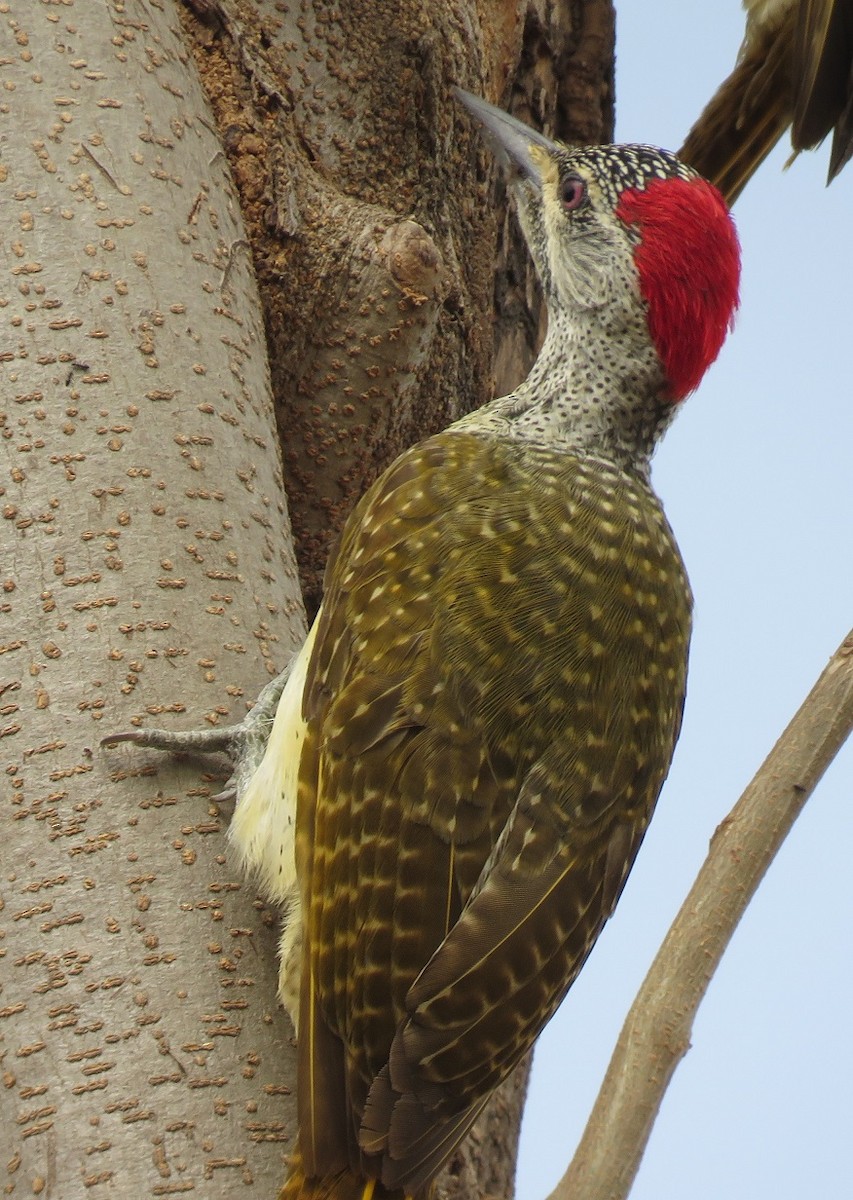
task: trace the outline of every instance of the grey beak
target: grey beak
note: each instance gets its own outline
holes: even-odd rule
[[[452,90],[455,97],[485,129],[488,140],[500,161],[516,168],[540,191],[541,187],[541,173],[539,167],[530,154],[531,147],[537,146],[551,155],[560,149],[554,142],[497,107],[454,85]]]

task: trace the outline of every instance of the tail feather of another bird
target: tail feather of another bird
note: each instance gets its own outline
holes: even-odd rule
[[[730,205],[737,199],[746,184],[789,126],[794,158],[803,150],[816,148],[830,132],[834,132],[827,183],[831,181],[853,155],[853,0],[798,0],[787,5],[749,5],[747,33],[737,65],[702,111],[678,155],[718,187]]]
[[[707,105],[677,155],[714,184],[722,193],[729,205],[733,204],[749,180],[791,123],[793,113],[790,85],[777,82],[779,76],[790,77],[791,65],[790,43],[768,37],[756,41],[741,58],[734,70]]]
[[[827,182],[831,182],[853,156],[853,88],[851,88],[851,94],[843,111],[836,124],[833,138]]]
[[[827,182],[831,182],[853,154],[853,5],[848,2],[830,4],[799,4],[794,42],[794,78],[797,82],[791,136],[794,151],[813,148],[822,141],[830,129],[834,131]]]

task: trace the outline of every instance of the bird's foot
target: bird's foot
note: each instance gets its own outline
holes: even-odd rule
[[[217,800],[232,800],[241,795],[262,759],[279,700],[290,673],[292,660],[282,672],[263,688],[253,706],[240,723],[229,727],[183,731],[141,728],[108,734],[99,741],[103,748],[124,742],[165,751],[174,754],[206,754],[224,753],[233,765],[232,773]]]

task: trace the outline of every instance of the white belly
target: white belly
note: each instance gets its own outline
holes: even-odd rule
[[[301,908],[295,868],[295,831],[298,770],[306,726],[301,714],[304,685],[317,625],[316,620],[294,663],[279,702],[263,758],[245,790],[238,798],[229,832],[230,839],[240,855],[244,869],[257,874],[266,897],[284,906],[280,953],[279,994],[296,1027],[297,1023],[302,932]]]

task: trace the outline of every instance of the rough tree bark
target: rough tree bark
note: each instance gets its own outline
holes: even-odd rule
[[[537,294],[485,153],[447,99],[450,81],[484,93],[564,137],[591,140],[607,135],[612,117],[612,14],[609,0],[350,0],[346,3],[198,0],[181,15],[170,0],[7,0],[0,4],[3,82],[0,196],[6,264],[0,294],[3,417],[0,710],[6,776],[0,804],[0,1172],[5,1194],[62,1197],[274,1194],[293,1129],[291,1031],[276,1004],[275,919],[228,859],[216,772],[135,749],[96,752],[101,735],[133,724],[231,724],[304,635],[303,597],[314,607],[327,546],[358,494],[400,448],[517,380],[527,366],[542,322]],[[503,1095],[442,1188],[459,1196],[509,1195],[521,1083]],[[279,432],[302,572],[298,581],[275,435]]]
[[[253,247],[266,318],[274,389],[297,552],[309,612],[317,607],[328,548],[356,499],[400,450],[491,397],[495,386],[505,391],[525,375],[540,331],[541,306],[528,257],[494,182],[493,164],[479,137],[449,98],[449,85],[455,82],[511,107],[555,134],[570,140],[598,141],[612,132],[613,15],[610,0],[352,0],[344,4],[267,0],[192,0],[187,32],[234,170]]]

